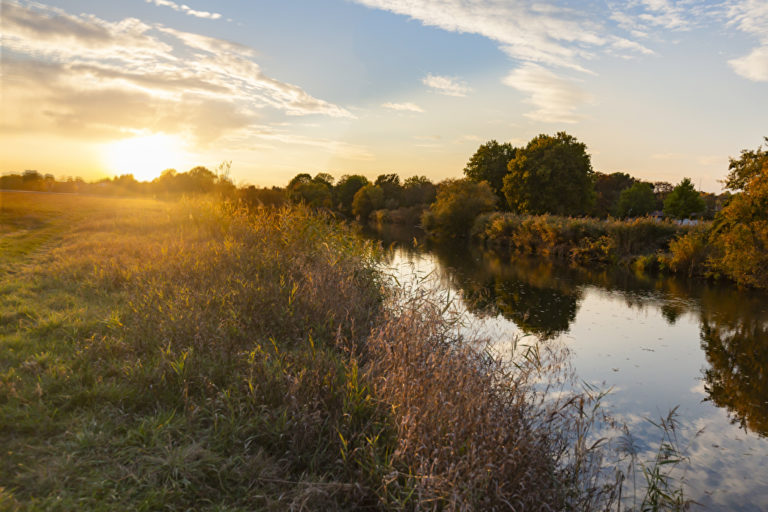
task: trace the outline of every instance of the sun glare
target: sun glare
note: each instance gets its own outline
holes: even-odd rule
[[[120,140],[106,145],[104,151],[106,163],[110,172],[116,175],[133,174],[136,180],[141,181],[151,180],[160,175],[162,171],[168,168],[177,168],[181,165],[184,152],[182,148],[182,142],[178,137],[162,134],[149,135]]]

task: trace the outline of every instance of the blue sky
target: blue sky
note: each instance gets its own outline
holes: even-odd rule
[[[644,179],[677,182],[686,175],[705,190],[718,191],[729,160],[744,148],[756,148],[768,132],[768,0],[735,0],[716,2],[649,0],[623,2],[601,1],[529,2],[517,0],[312,0],[188,2],[157,0],[27,2],[11,0],[2,3],[2,173],[32,168],[59,176],[77,175],[89,178],[128,172],[148,179],[168,166],[183,170],[198,164],[214,167],[223,160],[232,160],[232,177],[241,184],[282,185],[298,172],[362,173],[372,177],[385,172],[425,175],[434,180],[461,176],[464,165],[480,143],[493,139],[522,145],[537,134],[565,130],[587,144],[596,171],[624,171]]]

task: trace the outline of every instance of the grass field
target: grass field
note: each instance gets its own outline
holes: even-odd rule
[[[171,203],[142,200],[2,192],[1,201],[0,336],[0,510],[134,510],[543,509],[598,510],[612,506],[618,485],[598,479],[601,451],[587,444],[591,407],[587,396],[544,401],[540,389],[547,358],[538,352],[512,366],[479,341],[463,339],[458,326],[445,320],[441,303],[422,297],[403,297],[383,283],[375,268],[376,249],[343,226],[301,208],[251,211],[205,201]]]

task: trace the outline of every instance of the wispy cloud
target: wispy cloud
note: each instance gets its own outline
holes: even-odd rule
[[[188,131],[202,142],[210,142],[228,131],[241,129],[255,122],[266,107],[288,115],[317,114],[334,117],[353,117],[346,109],[312,96],[300,87],[265,75],[254,60],[256,52],[249,48],[223,40],[175,30],[160,25],[150,25],[133,18],[110,22],[88,15],[77,16],[42,6],[22,6],[14,2],[5,2],[3,6],[3,130],[37,129],[69,134],[77,132],[107,136],[144,129]]]
[[[730,60],[729,64],[736,73],[745,78],[755,81],[768,81],[768,4],[763,0],[743,0],[731,4],[727,13],[730,25],[745,33],[757,38],[759,45],[748,54],[739,58]]]
[[[545,97],[561,100],[567,97],[579,97],[553,73],[545,74],[546,69],[563,68],[594,75],[587,64],[601,52],[628,58],[643,55],[652,55],[653,51],[637,41],[612,33],[616,28],[607,26],[604,18],[587,9],[566,7],[552,3],[521,0],[353,0],[360,4],[406,16],[427,25],[458,33],[477,34],[496,42],[501,50],[523,65],[505,82],[531,95],[529,101],[540,107],[536,112],[543,117],[576,120],[573,111],[576,107],[563,101],[546,108],[541,104]],[[464,96],[468,91],[465,84],[458,84],[449,77],[429,75],[421,81],[435,90],[447,95]],[[651,5],[644,7],[644,13],[655,16],[658,23],[673,24],[673,17],[678,11],[661,5],[662,0],[647,0]],[[536,82],[543,90],[529,86],[532,81]],[[564,108],[560,115],[555,115],[554,108]],[[626,14],[627,24],[634,18]],[[531,75],[535,68],[536,76]]]
[[[573,82],[562,78],[541,66],[531,63],[526,63],[506,76],[502,81],[507,85],[530,95],[528,102],[534,105],[536,109],[525,114],[529,118],[544,122],[573,123],[581,119],[576,113],[577,109],[590,101],[591,97]]]
[[[443,76],[437,75],[429,74],[422,79],[422,83],[426,85],[438,93],[449,96],[462,97],[466,96],[471,90],[465,83],[454,77]]]
[[[513,58],[550,65],[585,70],[580,61],[593,55],[588,48],[605,45],[610,39],[600,34],[600,26],[593,22],[585,13],[545,3],[534,3],[522,0],[489,0],[482,2],[475,0],[354,0],[363,5],[404,15],[420,21],[425,25],[438,27],[448,31],[481,35],[497,42],[502,50]]]
[[[255,137],[265,141],[276,142],[292,146],[297,145],[308,146],[322,151],[333,157],[349,160],[364,161],[374,160],[374,156],[369,149],[363,146],[344,141],[336,140],[320,137],[313,137],[297,134],[288,131],[265,126],[250,132]]]
[[[168,7],[176,11],[195,17],[215,20],[221,18],[221,14],[212,12],[195,10],[184,4],[178,4],[169,0],[146,0],[146,2],[163,7]]]
[[[390,102],[382,104],[382,107],[393,110],[400,111],[419,113],[423,113],[425,111],[420,107],[413,103],[388,103]]]

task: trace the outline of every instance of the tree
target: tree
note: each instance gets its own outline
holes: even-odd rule
[[[713,266],[741,285],[768,288],[768,162],[764,162],[761,170],[744,187],[744,191],[734,196],[731,200],[716,217],[712,235],[712,240],[720,255],[714,259]]]
[[[573,137],[564,132],[558,132],[556,136],[540,135],[531,140],[526,147],[517,150],[515,158],[508,163],[509,172],[504,179],[503,191],[509,205],[514,212],[535,214],[550,213],[561,215],[579,215],[588,212],[594,200],[593,172],[585,144],[579,142]]]
[[[672,191],[667,197],[664,202],[663,212],[666,215],[681,219],[688,218],[694,214],[700,213],[705,210],[706,205],[689,178],[684,178]]]
[[[428,179],[424,176],[414,176],[405,180],[403,187],[402,198],[402,204],[406,206],[427,205],[434,201],[436,194],[437,187]]]
[[[329,175],[325,173],[319,173],[312,179],[309,174],[303,173],[293,178],[289,184],[288,189],[288,193],[291,200],[298,203],[301,202],[315,208],[323,207],[327,208],[331,208],[333,204],[332,197],[332,184],[333,178]]]
[[[384,193],[381,187],[369,184],[358,190],[353,199],[352,206],[352,213],[362,222],[366,222],[371,212],[383,207],[384,203]]]
[[[295,176],[288,184],[286,188],[289,190],[293,189],[297,185],[303,183],[308,183],[312,181],[311,175],[307,173],[301,173]]]
[[[605,217],[615,213],[621,192],[630,187],[636,182],[635,178],[626,173],[618,172],[607,174],[597,172],[594,174],[595,192],[595,203],[592,211],[593,215],[600,217]]]
[[[363,187],[369,184],[369,180],[365,177],[361,175],[344,175],[339,180],[334,190],[339,210],[346,215],[352,215],[352,204],[356,193]]]
[[[764,137],[766,144],[765,150],[760,146],[754,151],[743,149],[739,159],[729,158],[729,173],[724,182],[726,188],[735,191],[743,190],[753,177],[759,174],[768,162],[768,137]]]
[[[434,235],[442,237],[453,237],[466,235],[470,230],[476,218],[479,214],[493,210],[497,201],[497,197],[487,182],[476,183],[467,179],[455,180],[443,181],[438,187],[436,199],[422,217],[423,227]]]
[[[634,217],[646,215],[654,211],[656,204],[656,199],[652,187],[649,183],[637,182],[630,187],[622,191],[619,196],[615,211],[618,217]]]
[[[515,157],[516,149],[509,143],[504,143],[500,144],[495,140],[491,140],[480,146],[465,166],[464,173],[467,178],[475,182],[487,181],[499,198],[502,205],[506,205],[506,199],[503,192],[503,180],[508,172],[508,163]]]
[[[384,199],[384,203],[383,207],[389,209],[395,209],[399,207],[401,202],[402,186],[401,187],[400,177],[395,173],[390,174],[383,174],[378,176],[374,184],[382,190]]]

